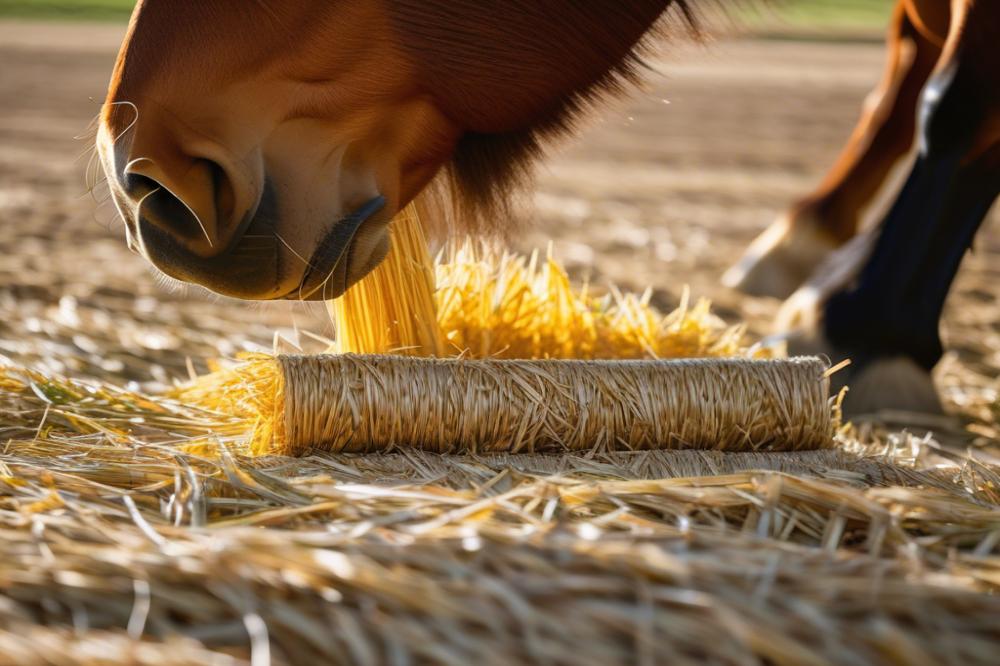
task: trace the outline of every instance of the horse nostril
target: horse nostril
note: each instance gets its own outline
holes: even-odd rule
[[[134,172],[126,172],[123,176],[120,181],[122,188],[129,199],[136,203],[142,201],[144,197],[160,187],[158,183],[153,179]]]
[[[236,206],[236,195],[233,184],[224,169],[214,162],[206,161],[211,176],[217,220],[234,220],[234,214]]]
[[[126,194],[136,207],[136,221],[144,221],[175,236],[178,240],[192,242],[205,241],[207,233],[201,222],[191,208],[169,190],[154,179],[137,173],[126,173],[123,179],[122,184]]]

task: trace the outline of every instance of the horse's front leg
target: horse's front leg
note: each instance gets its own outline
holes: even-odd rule
[[[968,2],[954,19],[942,58],[923,95],[920,112],[918,157],[903,189],[885,219],[871,253],[855,281],[831,296],[823,306],[819,331],[833,357],[851,357],[855,363],[842,379],[853,386],[846,407],[857,414],[879,408],[927,409],[936,406],[927,400],[931,371],[943,353],[938,329],[944,302],[961,261],[991,205],[1000,192],[1000,4]]]
[[[802,284],[830,252],[854,236],[865,212],[876,198],[893,168],[910,150],[916,128],[915,117],[919,95],[940,54],[940,45],[916,28],[907,11],[905,0],[898,0],[887,37],[888,54],[886,70],[878,86],[869,96],[861,117],[844,149],[817,189],[797,202],[754,241],[741,258],[722,278],[725,284],[750,294],[786,298]]]

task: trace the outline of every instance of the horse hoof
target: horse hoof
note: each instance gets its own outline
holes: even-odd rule
[[[822,334],[815,332],[799,331],[785,336],[788,354],[793,356],[804,355],[825,356],[833,365],[849,358],[853,363],[831,375],[831,395],[835,395],[846,386],[847,390],[842,407],[845,418],[854,418],[888,412],[903,412],[940,415],[944,410],[930,373],[907,356],[879,356],[867,359],[857,358],[829,343]]]
[[[911,359],[904,356],[882,357],[868,361],[852,372],[847,373],[848,392],[843,403],[844,414],[848,417],[871,415],[877,418],[879,413],[889,411],[941,415],[944,410],[930,373]]]
[[[786,298],[808,279],[816,268],[836,246],[835,241],[819,229],[816,223],[808,221],[793,221],[786,216],[771,225],[753,241],[738,261],[722,276],[723,285],[753,296],[769,296],[779,298]]]

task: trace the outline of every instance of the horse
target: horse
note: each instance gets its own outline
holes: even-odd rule
[[[377,265],[389,250],[388,222],[409,202],[441,180],[448,184],[471,232],[483,232],[506,216],[498,214],[550,140],[572,133],[579,114],[640,80],[643,54],[678,24],[697,35],[706,0],[300,0],[273,4],[262,0],[139,0],[113,71],[98,130],[97,147],[115,204],[125,221],[127,242],[166,275],[246,300],[335,298]],[[905,134],[917,134],[920,148],[908,181],[884,221],[874,249],[854,280],[816,306],[823,312],[810,340],[832,356],[853,356],[856,374],[897,357],[926,374],[942,355],[938,327],[942,305],[957,268],[1000,184],[1000,6],[979,0],[899,0],[891,72],[880,102],[867,116],[830,180],[786,225],[788,239],[826,233],[828,251],[855,230],[844,217],[817,213],[862,200],[905,147]],[[779,265],[768,247],[756,254]]]

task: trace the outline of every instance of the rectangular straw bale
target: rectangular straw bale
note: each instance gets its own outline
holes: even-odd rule
[[[332,451],[370,452],[410,447],[448,453],[567,451],[597,448],[624,450],[672,448],[717,449],[731,451],[787,451],[830,447],[833,439],[826,363],[820,359],[762,360],[728,359],[579,361],[559,360],[433,359],[371,355],[278,356],[283,388],[272,409],[278,424],[269,440],[256,443],[271,453],[300,454],[311,447]]]

